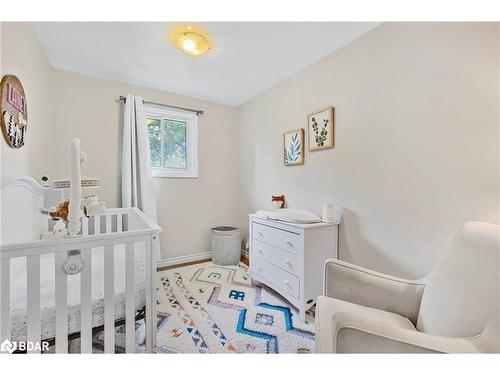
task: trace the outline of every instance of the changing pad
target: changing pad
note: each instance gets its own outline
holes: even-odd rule
[[[322,221],[321,217],[310,212],[305,210],[297,209],[276,209],[272,210],[261,210],[257,211],[255,215],[262,218],[287,222],[294,223],[307,224],[318,223]]]

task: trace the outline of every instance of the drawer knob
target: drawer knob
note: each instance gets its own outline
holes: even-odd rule
[[[261,250],[259,247],[258,252],[261,254],[263,254],[262,248]]]
[[[258,271],[262,271],[262,268],[259,266],[256,267]]]
[[[259,231],[258,233],[260,237],[263,237],[264,236],[263,232]]]
[[[292,267],[292,263],[287,259],[285,259],[285,264],[289,266],[290,267]]]
[[[288,280],[285,280],[284,283],[286,285],[290,288],[291,288],[291,286]]]
[[[285,240],[285,242],[288,246],[293,247],[293,243],[289,240]]]

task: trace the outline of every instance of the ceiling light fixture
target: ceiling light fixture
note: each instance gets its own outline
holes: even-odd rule
[[[171,36],[174,43],[181,51],[189,55],[194,56],[200,56],[205,54],[212,50],[211,42],[204,32],[199,29],[192,26],[183,26],[177,28],[173,30]]]

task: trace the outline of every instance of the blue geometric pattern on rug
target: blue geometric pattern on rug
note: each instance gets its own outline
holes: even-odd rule
[[[158,312],[157,315],[157,330],[161,329],[165,324],[170,316],[170,314],[162,312]]]
[[[293,327],[292,318],[292,313],[290,308],[286,307],[273,305],[266,303],[259,303],[257,306],[280,311],[284,312],[286,329],[288,331],[309,339],[314,340],[314,333],[304,330]]]
[[[239,310],[243,309],[244,307],[223,302],[219,300],[219,296],[221,292],[221,287],[217,285],[213,290],[208,300],[208,303],[215,306],[232,309]],[[260,303],[261,299],[262,289],[261,287],[244,285],[245,287],[255,289],[255,304]],[[239,283],[233,282],[234,285],[239,285]]]
[[[267,340],[267,353],[280,353],[276,336],[263,332],[247,329],[245,325],[247,309],[240,310],[240,312],[237,324],[236,331],[241,334],[252,336],[260,339]],[[293,327],[292,316],[293,315],[290,308],[281,306],[273,305],[266,303],[260,303],[256,306],[283,312],[285,321],[285,327],[287,331],[309,339],[314,340],[314,333]]]
[[[234,352],[234,348],[229,343],[222,331],[208,313],[193,295],[192,295],[184,284],[181,275],[178,273],[173,273],[176,280],[176,284],[180,289],[182,293],[194,309],[199,311],[206,321],[215,335],[219,340],[222,346],[224,346],[229,352]]]
[[[232,290],[231,290],[229,294],[229,298],[236,299],[234,300],[239,300],[243,301],[245,296],[245,293],[240,291]]]
[[[160,284],[158,304],[158,351],[164,353],[185,353],[202,352],[219,353],[226,352],[249,353],[305,353],[314,351],[314,338],[313,327],[296,319],[298,315],[292,306],[277,294],[259,284],[251,284],[247,267],[222,267],[208,263],[201,265],[197,265],[162,271],[159,278]]]
[[[253,330],[245,328],[245,324],[247,309],[240,310],[240,313],[238,319],[236,330],[238,333],[243,334],[265,340],[267,340],[267,353],[279,353],[279,350],[277,342],[277,337],[266,333]]]
[[[258,313],[256,314],[255,323],[267,326],[272,326],[274,323],[274,317],[270,315]]]
[[[163,285],[167,298],[172,308],[175,309],[179,317],[183,322],[185,326],[186,331],[190,334],[192,340],[195,345],[200,353],[208,353],[208,347],[203,337],[191,318],[184,309],[180,302],[177,299],[174,294],[172,287],[168,278],[162,278],[161,281]]]

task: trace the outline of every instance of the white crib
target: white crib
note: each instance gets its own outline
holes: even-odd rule
[[[154,278],[156,271],[156,259],[159,252],[159,233],[161,229],[137,208],[108,209],[104,215],[82,219],[82,229],[78,237],[50,240],[38,240],[40,232],[48,229],[51,222],[47,216],[40,214],[39,210],[42,206],[44,189],[34,180],[28,177],[12,178],[2,177],[1,193],[0,298],[0,343],[5,340],[16,341],[19,337],[12,337],[11,317],[12,309],[12,293],[20,293],[11,286],[12,267],[18,258],[26,258],[26,342],[38,343],[47,338],[42,336],[42,316],[47,308],[42,294],[41,277],[48,272],[42,268],[46,259],[53,256],[54,299],[53,303],[55,318],[54,329],[55,349],[56,353],[66,353],[68,349],[69,324],[68,319],[68,308],[74,310],[75,306],[68,306],[68,277],[79,277],[79,294],[76,308],[79,312],[79,321],[77,325],[80,335],[82,353],[92,353],[92,329],[101,323],[95,316],[96,298],[102,298],[105,353],[115,353],[115,320],[119,313],[115,311],[117,296],[115,289],[115,253],[124,254],[123,280],[125,285],[119,297],[124,298],[125,348],[127,353],[136,352],[135,317],[138,306],[136,300],[136,278],[144,279],[146,336],[146,352],[153,353],[156,347],[156,319],[155,306],[156,302]],[[68,276],[62,269],[70,251],[79,250],[84,266],[78,275]],[[103,276],[102,295],[94,296],[92,291],[93,281],[93,255],[98,253],[103,259],[101,272]],[[144,271],[139,278],[136,264],[136,252],[139,247],[144,253]],[[40,350],[34,350],[29,353],[36,353]]]

